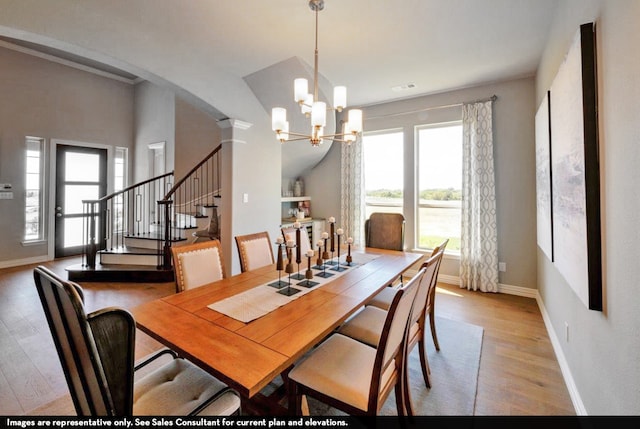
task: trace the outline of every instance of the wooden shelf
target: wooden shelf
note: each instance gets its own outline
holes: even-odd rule
[[[281,197],[281,202],[295,202],[311,200],[311,197],[307,196],[301,196],[299,197]]]

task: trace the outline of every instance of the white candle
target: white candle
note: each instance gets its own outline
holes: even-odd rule
[[[348,237],[347,239],[347,243],[350,244],[354,243],[353,242],[353,238],[352,237]]]
[[[322,237],[323,239],[327,239],[329,236],[328,231],[327,233],[326,231],[322,233]]]
[[[323,246],[323,244],[324,244],[322,240],[318,240],[317,245],[319,247]]]
[[[330,222],[328,223],[335,223],[335,217],[331,216],[333,217],[329,217],[328,221]]]
[[[315,253],[313,249],[309,249],[306,254],[307,257],[313,257]]]
[[[336,232],[337,235],[342,235],[344,232],[342,228],[338,228]]]
[[[297,229],[299,229],[301,225],[300,222],[296,221],[295,223],[294,221],[293,227]]]
[[[293,247],[295,246],[295,242],[292,240],[287,240],[286,245],[288,247]]]
[[[276,242],[278,244],[282,244],[284,243],[284,239],[281,237],[277,237]]]

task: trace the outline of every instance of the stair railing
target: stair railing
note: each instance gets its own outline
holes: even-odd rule
[[[174,173],[170,172],[133,185],[96,200],[83,200],[83,247],[82,264],[89,268],[95,268],[97,254],[99,250],[116,250],[124,248],[126,236],[152,236],[155,231],[158,239],[165,236],[161,225],[165,214],[158,211],[157,199],[173,186],[174,178]]]
[[[164,239],[159,245],[159,263],[163,268],[168,269],[172,266],[170,245],[178,238],[182,237],[184,233],[195,226],[194,219],[203,215],[202,207],[216,207],[216,198],[220,198],[221,180],[221,145],[219,145],[201,161],[195,166],[166,193],[163,199],[158,201],[159,211],[163,212]]]

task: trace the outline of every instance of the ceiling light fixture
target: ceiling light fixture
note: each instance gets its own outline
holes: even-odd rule
[[[327,107],[325,102],[319,101],[318,94],[318,12],[324,9],[324,0],[309,0],[309,6],[315,13],[315,37],[313,93],[309,93],[307,79],[299,78],[294,80],[294,99],[299,104],[302,113],[311,118],[311,134],[303,134],[290,131],[285,108],[277,107],[272,108],[272,128],[276,133],[277,138],[283,143],[286,141],[307,140],[314,146],[322,144],[324,139],[331,139],[349,144],[356,140],[363,130],[362,113],[361,109],[351,109],[348,113],[348,119],[344,126],[343,132],[325,135],[324,131],[327,110],[336,110],[340,113],[346,106],[346,86],[338,86],[334,88],[334,100],[333,107]]]

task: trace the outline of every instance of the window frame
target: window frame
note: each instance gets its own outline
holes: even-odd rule
[[[419,251],[429,252],[434,249],[431,247],[421,247],[420,242],[420,209],[436,208],[449,209],[457,208],[461,216],[462,206],[462,199],[455,206],[450,202],[443,202],[442,204],[434,203],[421,203],[420,200],[420,150],[420,131],[424,129],[442,128],[454,126],[458,126],[462,127],[462,119],[437,122],[425,124],[414,125],[415,165],[414,181],[415,185],[414,224],[414,230],[415,234],[414,241],[414,248]],[[447,255],[459,256],[461,251],[452,249],[448,246],[445,252]],[[461,138],[460,145],[462,146],[463,142]]]
[[[365,189],[363,193],[364,197],[364,219],[368,218],[369,209],[373,209],[373,211],[381,211],[393,213],[403,213],[405,208],[406,188],[404,178],[406,174],[406,164],[404,159],[405,155],[405,129],[401,127],[395,127],[393,128],[383,129],[366,132],[363,133],[362,141],[363,161],[365,163],[365,155],[366,147],[365,138],[368,137],[395,134],[401,134],[401,143],[400,145],[403,152],[401,157],[402,179],[402,196],[399,203],[383,204],[370,204],[367,202],[366,187],[366,166],[363,170],[363,180]],[[376,208],[382,208],[382,210],[376,210]]]
[[[47,226],[45,220],[45,194],[46,159],[47,155],[46,150],[46,139],[41,137],[29,136],[25,136],[25,165],[24,178],[25,182],[24,201],[24,221],[22,237],[22,245],[38,244],[46,242]],[[28,188],[28,176],[35,173],[29,171],[29,151],[38,151],[38,157],[38,205],[37,209],[38,215],[38,236],[28,235],[28,226],[33,222],[28,222],[27,211],[31,206],[28,205],[29,198],[28,193],[33,190]],[[38,144],[37,150],[29,146]]]

